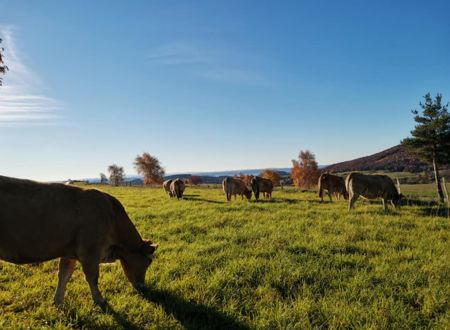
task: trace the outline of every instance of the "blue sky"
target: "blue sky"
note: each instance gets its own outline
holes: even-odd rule
[[[44,180],[95,177],[113,163],[124,166],[126,174],[136,174],[132,164],[136,155],[146,151],[158,157],[168,173],[290,166],[290,161],[303,149],[313,150],[320,164],[328,164],[367,155],[395,145],[408,135],[414,124],[411,113],[426,92],[443,93],[446,101],[450,100],[450,1],[133,1],[32,1],[0,0],[1,15],[0,28],[7,63],[10,69],[0,90],[0,175]]]

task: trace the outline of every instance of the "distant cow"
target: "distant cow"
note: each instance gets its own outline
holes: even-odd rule
[[[172,181],[170,185],[170,191],[172,196],[177,198],[178,199],[182,198],[185,188],[185,183],[181,180],[178,177],[177,179]]]
[[[342,177],[326,173],[320,175],[318,183],[319,195],[323,203],[323,191],[326,190],[329,197],[330,201],[332,201],[332,196],[334,193],[337,199],[342,195],[345,199],[349,199],[345,185],[345,181]]]
[[[106,303],[98,289],[99,264],[111,262],[119,259],[127,277],[134,287],[143,288],[146,270],[151,263],[157,245],[147,240],[143,240],[130,220],[120,202],[112,196],[94,189],[85,190],[77,187],[60,184],[46,184],[0,176],[0,259],[17,264],[37,263],[59,258],[59,280],[54,299],[56,305],[62,305],[66,286],[74,270],[76,261],[80,262],[91,291],[93,299],[98,304]]]
[[[349,195],[349,204],[348,209],[351,210],[358,197],[361,196],[368,199],[372,199],[381,198],[383,203],[383,208],[387,211],[387,202],[390,201],[395,207],[399,207],[401,203],[402,195],[395,185],[392,179],[385,175],[367,175],[359,173],[350,173],[345,180],[346,188]]]
[[[243,196],[245,196],[249,201],[251,198],[251,190],[249,190],[247,186],[244,182],[243,180],[236,178],[231,177],[227,177],[223,180],[222,184],[223,190],[226,195],[227,201],[231,201],[231,197],[233,194],[236,200],[236,195],[240,195],[243,200]]]
[[[266,198],[270,198],[272,194],[273,188],[273,182],[269,179],[264,178],[257,176],[252,176],[250,180],[250,185],[255,196],[255,198],[258,202],[260,192],[261,193],[263,193],[263,197]]]
[[[164,180],[163,185],[164,190],[170,197],[174,197],[171,192],[170,187],[173,180],[170,179],[165,181]]]

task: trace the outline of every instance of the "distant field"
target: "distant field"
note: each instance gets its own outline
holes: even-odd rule
[[[167,198],[162,189],[129,187],[118,188],[98,186],[103,190],[117,197],[123,204],[142,235],[160,243],[155,259],[147,274],[148,291],[142,295],[135,291],[127,281],[118,262],[101,267],[100,287],[111,307],[106,313],[92,303],[89,289],[79,266],[68,286],[65,305],[61,311],[51,305],[56,282],[57,261],[34,266],[17,266],[0,262],[0,328],[113,329],[143,328],[150,329],[270,329],[345,328],[400,329],[423,328],[450,329],[450,221],[443,209],[432,206],[407,206],[384,213],[379,203],[358,202],[354,211],[347,213],[345,201],[320,203],[315,192],[296,192],[292,189],[274,192],[273,200],[256,203],[238,200],[228,205],[220,189],[187,187],[185,199],[179,201]],[[403,192],[413,197],[426,190],[433,196],[433,186],[403,185]]]

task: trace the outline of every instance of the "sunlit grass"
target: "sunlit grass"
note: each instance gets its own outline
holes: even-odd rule
[[[190,329],[233,328],[273,329],[278,328],[413,328],[417,327],[450,328],[450,219],[440,213],[434,213],[420,206],[405,206],[400,210],[383,211],[379,203],[358,202],[354,211],[348,214],[345,201],[320,203],[316,194],[296,192],[292,190],[275,191],[273,200],[256,203],[238,199],[228,205],[220,189],[187,188],[184,200],[169,199],[161,189],[135,188],[114,188],[102,185],[98,188],[117,197],[124,205],[130,217],[142,235],[161,244],[154,261],[147,274],[148,290],[140,295],[129,285],[118,262],[101,267],[100,287],[111,308],[105,312],[93,304],[87,284],[79,266],[68,286],[64,310],[59,310],[51,305],[57,278],[55,261],[35,266],[17,266],[0,262],[0,328],[159,328],[186,328]]]

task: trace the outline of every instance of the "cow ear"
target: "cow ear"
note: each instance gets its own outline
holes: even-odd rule
[[[144,240],[141,249],[142,254],[147,255],[151,255],[155,252],[159,245],[157,244],[152,244],[154,243],[150,240]]]

